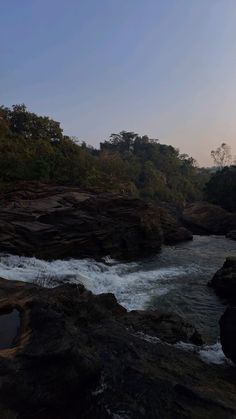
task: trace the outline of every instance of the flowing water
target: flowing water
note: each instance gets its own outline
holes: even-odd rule
[[[218,321],[225,308],[221,301],[216,296],[213,290],[207,287],[207,283],[222,265],[226,256],[236,254],[236,242],[219,236],[194,236],[194,240],[174,246],[165,246],[160,254],[143,261],[128,263],[121,263],[105,257],[104,262],[99,262],[89,259],[79,260],[73,259],[64,261],[60,260],[49,262],[36,259],[2,254],[0,258],[0,276],[5,278],[39,283],[44,286],[54,286],[62,282],[82,283],[95,293],[112,292],[116,295],[118,301],[128,309],[156,308],[177,313],[187,320],[194,324],[208,344],[215,343],[219,334]]]

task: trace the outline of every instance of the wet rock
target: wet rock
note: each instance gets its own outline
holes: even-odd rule
[[[51,289],[42,288],[33,284],[0,279],[0,310],[13,309],[17,307],[21,314],[21,331],[14,347],[0,351],[0,413],[2,418],[37,419],[73,419],[77,418],[96,419],[116,418],[120,417],[132,419],[181,418],[199,419],[204,417],[224,419],[236,417],[236,384],[233,373],[220,367],[204,364],[195,353],[185,352],[174,346],[158,339],[165,339],[169,342],[174,342],[178,337],[187,341],[192,340],[194,329],[170,315],[161,315],[156,312],[127,312],[116,300],[113,294],[94,295],[81,285],[71,285],[67,284]],[[146,333],[154,337],[150,340]]]
[[[159,312],[160,311],[156,310],[151,311],[132,311],[127,314],[127,325],[132,326],[135,331],[144,333],[145,335],[158,337],[160,339],[169,343],[173,344],[179,341],[196,344],[197,345],[202,345],[203,343],[201,336],[193,326],[187,322],[184,321],[181,317],[176,314]]]
[[[198,202],[189,205],[183,210],[182,220],[187,227],[195,234],[215,234],[224,235],[228,233],[232,230],[236,229],[236,213],[231,213],[216,205],[211,204],[207,202]]]
[[[230,359],[236,364],[236,307],[228,307],[223,315],[220,320],[220,337],[223,351],[226,357]]]
[[[236,257],[230,256],[232,257],[227,257],[224,263],[222,268],[218,270],[211,280],[208,285],[213,288],[220,297],[227,300],[229,302],[236,304]]]

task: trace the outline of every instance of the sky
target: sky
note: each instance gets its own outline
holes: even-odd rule
[[[42,115],[48,115],[61,122],[65,134],[75,136],[96,147],[112,133],[127,130],[159,139],[161,143],[170,144],[195,158],[202,167],[212,165],[210,152],[224,141],[231,146],[233,154],[236,155],[236,0],[33,0],[2,0],[0,16],[0,50],[1,54],[0,77],[0,104],[7,106],[18,103],[25,103],[29,110]]]

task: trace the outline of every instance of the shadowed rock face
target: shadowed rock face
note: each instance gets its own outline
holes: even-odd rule
[[[215,289],[216,293],[222,298],[228,301],[228,302],[236,304],[236,257],[228,257],[224,263],[222,268],[218,270],[211,280],[208,285]]]
[[[236,257],[227,257],[221,269],[218,270],[211,280],[208,285],[213,288],[219,297],[223,298],[226,302],[230,304],[221,318],[219,323],[220,325],[220,337],[223,351],[226,357],[232,360],[236,364],[236,298]]]
[[[87,419],[126,418],[134,419],[179,418],[236,418],[236,381],[234,369],[212,366],[203,363],[196,354],[184,352],[170,344],[180,339],[189,342],[201,343],[200,337],[192,326],[186,323],[177,316],[163,314],[157,311],[129,312],[119,305],[112,294],[93,295],[81,285],[65,285],[49,290],[32,284],[0,279],[0,310],[18,309],[21,314],[20,333],[15,347],[0,351],[0,417],[13,419],[70,419],[83,418]]]
[[[159,209],[140,200],[109,193],[103,193],[85,192],[75,187],[56,186],[41,184],[26,183],[22,186],[17,186],[9,191],[1,194],[0,223],[0,251],[29,256],[34,256],[44,259],[54,259],[72,257],[89,257],[98,258],[108,255],[120,259],[133,259],[153,254],[160,251],[163,241],[170,242],[171,236],[173,242],[189,239],[193,236],[171,218],[166,217]]]
[[[232,230],[236,229],[236,213],[231,213],[216,205],[210,204],[206,202],[197,202],[186,207],[183,213],[182,219],[184,223],[193,233],[198,234],[227,234]]]
[[[236,364],[236,307],[228,307],[223,315],[220,320],[220,335],[222,347],[224,354]]]

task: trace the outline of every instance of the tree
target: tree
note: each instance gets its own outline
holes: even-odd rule
[[[222,168],[229,165],[232,161],[232,157],[231,150],[230,146],[223,142],[216,150],[212,150],[211,152],[211,156],[213,159],[215,166]]]
[[[35,113],[29,112],[24,104],[14,105],[13,104],[12,109],[5,107],[0,107],[0,119],[4,121],[13,134],[19,135],[29,140],[47,140],[52,142],[64,139],[63,138],[63,132],[60,126],[60,123],[51,119],[51,118],[44,116],[39,116]]]
[[[208,200],[213,203],[221,206],[227,210],[232,211],[236,211],[236,166],[231,165],[233,166],[225,167],[221,170],[216,171],[211,177],[209,181],[206,185],[205,189]]]
[[[14,182],[20,180],[36,180],[75,184],[85,188],[93,188],[112,191],[142,197],[148,200],[165,201],[179,204],[199,198],[205,181],[200,179],[194,160],[187,155],[180,154],[178,149],[168,145],[160,144],[157,139],[150,138],[146,135],[142,136],[132,131],[128,132],[124,131],[111,135],[109,139],[100,144],[100,150],[95,149],[77,138],[64,135],[59,123],[46,116],[41,116],[28,111],[25,105],[14,105],[11,109],[0,105],[0,182]]]

